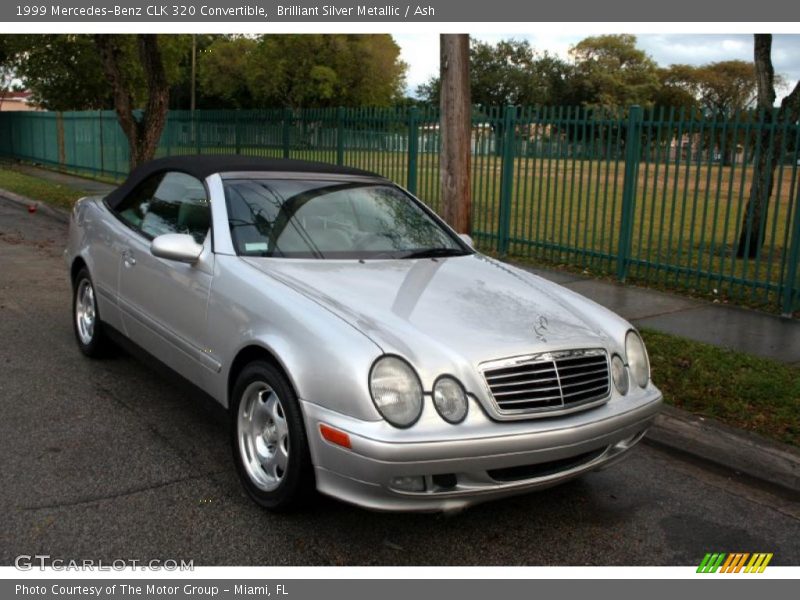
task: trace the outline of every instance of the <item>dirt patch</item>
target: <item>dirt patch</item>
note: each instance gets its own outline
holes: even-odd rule
[[[34,240],[27,239],[21,232],[17,231],[6,232],[0,231],[0,243],[3,243],[14,246],[25,246],[35,248],[51,256],[58,254],[59,249],[57,241],[53,238]]]

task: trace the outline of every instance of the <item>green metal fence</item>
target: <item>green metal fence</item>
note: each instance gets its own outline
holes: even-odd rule
[[[787,313],[800,310],[800,183],[798,177],[800,130],[796,124],[778,123],[773,115],[748,112],[723,120],[678,110],[643,111],[637,107],[616,111],[567,107],[505,108],[476,111],[473,117],[472,148],[473,236],[482,249],[503,255],[530,258],[666,288],[681,288],[725,301],[761,306]],[[354,166],[380,173],[406,186],[436,210],[441,210],[439,191],[439,118],[436,109],[334,109],[170,112],[157,154],[224,153],[309,159]],[[121,179],[128,171],[128,145],[112,111],[49,113],[0,113],[0,155],[35,162],[80,173]],[[755,205],[748,202],[758,161],[775,171],[773,191],[759,228]],[[741,254],[739,244],[742,230],[756,252]],[[769,147],[768,156],[761,157],[762,147]],[[755,244],[760,231],[763,243]]]

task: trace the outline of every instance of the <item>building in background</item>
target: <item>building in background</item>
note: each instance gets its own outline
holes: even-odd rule
[[[32,93],[29,91],[10,91],[0,95],[0,111],[6,112],[9,111],[39,111],[43,109],[31,102]]]

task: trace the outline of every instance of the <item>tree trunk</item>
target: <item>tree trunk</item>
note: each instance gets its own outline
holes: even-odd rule
[[[737,251],[737,258],[755,258],[764,242],[769,200],[771,196],[774,184],[774,176],[777,165],[777,154],[775,144],[770,143],[770,133],[769,124],[773,121],[765,115],[764,128],[759,137],[757,153],[758,157],[754,164],[753,175],[748,202],[743,217]]]
[[[724,145],[724,154],[720,157],[723,166],[733,166],[736,160],[737,142],[735,131],[729,129],[724,134],[721,130],[717,132],[715,143],[720,152]],[[732,116],[724,113],[719,113],[716,117],[718,122],[722,123],[729,119],[733,119],[740,118],[736,112]]]
[[[119,36],[98,33],[95,37],[95,43],[98,48],[106,75],[111,83],[115,109],[119,123],[128,141],[131,169],[153,158],[166,122],[169,94],[169,87],[156,35],[150,34],[137,34],[137,42],[139,58],[144,71],[147,89],[147,100],[144,112],[139,120],[134,113],[133,85],[129,74],[125,69],[123,51],[119,44]]]
[[[781,159],[780,155],[783,139],[782,125],[786,123],[796,124],[800,116],[800,81],[789,95],[783,98],[779,111],[773,110],[776,97],[774,86],[774,70],[771,59],[771,50],[772,36],[768,34],[755,34],[754,54],[757,83],[757,107],[765,112],[764,127],[759,137],[757,150],[758,158],[754,164],[753,178],[748,201],[743,217],[737,251],[737,258],[756,258],[759,249],[764,245],[769,202],[773,191],[775,174]],[[774,128],[775,133],[771,136],[770,132]]]
[[[465,34],[442,34],[440,37],[441,67],[441,92],[440,97],[441,119],[441,186],[443,211],[445,220],[459,233],[471,233],[471,201],[470,152],[471,112],[469,70],[469,36]]]

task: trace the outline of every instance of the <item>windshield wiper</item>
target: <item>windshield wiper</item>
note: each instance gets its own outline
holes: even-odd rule
[[[462,256],[468,254],[462,249],[458,248],[436,247],[432,247],[412,252],[403,256],[403,258],[409,259],[410,258],[429,258],[455,256]]]

